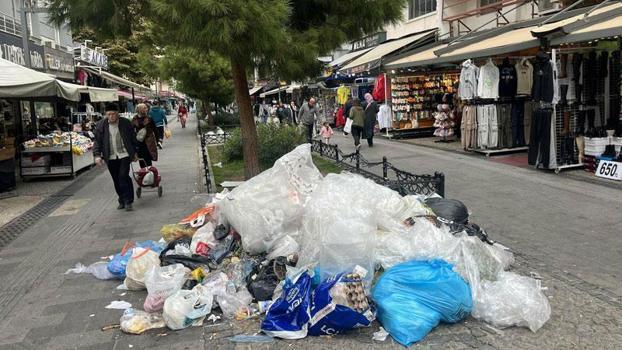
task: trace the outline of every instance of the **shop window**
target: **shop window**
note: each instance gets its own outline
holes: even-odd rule
[[[436,7],[437,5],[436,0],[409,0],[409,19],[413,19],[436,11]]]
[[[500,2],[500,0],[479,0],[480,2],[480,7],[482,7],[493,4]]]

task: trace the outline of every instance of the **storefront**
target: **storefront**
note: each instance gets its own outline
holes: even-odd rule
[[[43,47],[45,63],[46,73],[51,74],[65,81],[74,81],[74,61],[73,56],[71,53],[46,46]]]
[[[548,18],[541,18],[483,32],[453,43],[438,43],[398,58],[385,65],[385,70],[392,74],[393,123],[400,122],[400,110],[416,111],[419,103],[418,94],[422,85],[412,84],[418,74],[431,86],[440,87],[430,109],[434,112],[435,135],[442,137],[457,135],[462,149],[490,155],[524,152],[525,165],[558,171],[580,167],[586,162],[590,170],[595,171],[599,160],[611,160],[619,156],[620,132],[620,45],[622,4],[617,3],[590,10],[570,11],[556,18],[557,22],[541,25]],[[445,101],[438,99],[441,93],[446,97]],[[453,81],[453,89],[447,88]]]

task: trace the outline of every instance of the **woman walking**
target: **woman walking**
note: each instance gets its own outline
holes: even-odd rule
[[[181,104],[178,110],[178,119],[181,123],[183,129],[184,127],[185,129],[186,125],[188,111],[185,105],[183,104]]]
[[[157,139],[157,130],[155,125],[151,118],[147,115],[149,109],[146,104],[141,103],[136,107],[138,114],[133,118],[132,122],[138,143],[137,153],[139,158],[143,160],[140,161],[140,167],[143,168],[147,166],[152,166],[152,162],[158,160]]]
[[[348,118],[352,120],[351,132],[353,137],[355,146],[357,150],[360,149],[360,142],[361,136],[364,132],[365,118],[365,113],[358,99],[354,99],[352,102],[352,106],[349,112]]]
[[[379,111],[379,105],[374,101],[373,96],[368,92],[365,96],[366,103],[365,108],[365,115],[364,130],[363,135],[367,140],[369,147],[373,147],[373,142],[374,130],[377,119],[377,115]]]

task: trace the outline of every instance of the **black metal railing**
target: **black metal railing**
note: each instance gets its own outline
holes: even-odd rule
[[[201,147],[201,151],[203,170],[204,175],[205,179],[205,183],[206,189],[208,193],[212,193],[211,178],[210,168],[208,159],[209,159],[207,152],[208,152],[207,146],[209,145],[208,140],[206,137],[207,136],[202,130],[199,125],[198,131]]]
[[[323,157],[333,160],[345,170],[361,175],[374,181],[379,184],[386,186],[397,191],[402,195],[417,194],[426,195],[437,194],[444,197],[445,193],[445,177],[443,173],[435,171],[434,175],[417,175],[397,168],[390,163],[385,156],[380,162],[371,162],[365,159],[363,155],[357,150],[349,154],[344,154],[337,145],[326,144],[318,140],[313,140],[312,147],[312,151]],[[372,168],[382,166],[382,176],[371,171]]]
[[[207,145],[221,145],[225,143],[231,137],[231,133],[227,132],[225,132],[220,134],[214,133],[203,133],[202,137],[204,141]]]

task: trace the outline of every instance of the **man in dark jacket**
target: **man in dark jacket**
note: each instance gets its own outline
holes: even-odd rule
[[[100,167],[104,161],[106,163],[114,184],[115,190],[118,196],[118,205],[117,209],[125,209],[132,212],[132,205],[134,198],[134,193],[132,181],[129,175],[130,169],[130,163],[136,159],[137,140],[131,122],[124,118],[120,118],[117,104],[111,104],[106,107],[106,117],[97,123],[95,130],[95,143],[94,148],[95,162]]]

